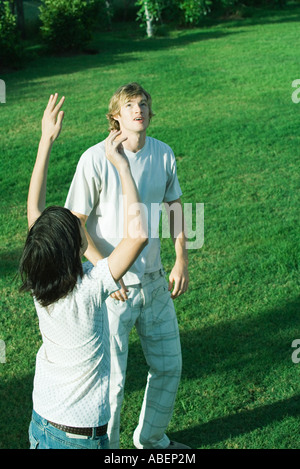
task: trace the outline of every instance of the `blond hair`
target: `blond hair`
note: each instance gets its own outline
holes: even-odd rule
[[[109,106],[109,111],[106,116],[109,122],[109,131],[116,130],[120,130],[119,122],[112,117],[120,113],[121,106],[130,98],[145,95],[149,109],[149,120],[155,115],[152,110],[152,101],[151,96],[142,86],[135,82],[133,82],[122,86],[115,92],[110,101]]]

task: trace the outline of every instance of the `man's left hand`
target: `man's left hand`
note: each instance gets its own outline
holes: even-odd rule
[[[174,299],[178,297],[187,291],[189,282],[189,278],[188,269],[186,265],[182,263],[178,262],[176,262],[170,274],[169,279],[169,291],[173,290],[171,294],[171,298]]]

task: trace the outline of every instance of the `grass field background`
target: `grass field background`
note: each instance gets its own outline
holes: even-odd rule
[[[300,105],[292,102],[292,81],[300,77],[300,51],[299,46],[300,6],[290,5],[286,9],[260,12],[250,18],[216,22],[199,29],[169,31],[167,36],[146,40],[135,25],[114,25],[113,33],[97,33],[93,45],[99,54],[32,59],[24,69],[0,76],[6,81],[7,103],[0,105],[0,220],[1,224],[0,307],[0,339],[6,344],[6,363],[0,363],[0,448],[28,448],[27,431],[32,407],[31,396],[36,354],[41,342],[36,316],[31,298],[19,295],[15,276],[26,233],[26,201],[28,186],[40,135],[40,121],[50,93],[57,92],[66,96],[63,131],[53,150],[48,179],[48,204],[63,204],[78,160],[84,150],[107,136],[107,122],[105,116],[110,96],[118,86],[130,81],[139,81],[152,95],[155,115],[148,134],[166,142],[173,148],[177,158],[178,174],[185,203],[205,203],[205,239],[202,249],[190,251],[190,287],[188,293],[175,301],[181,333],[183,354],[183,374],[173,418],[168,429],[169,436],[197,448],[299,448],[300,380],[300,365],[292,362],[292,341],[300,337],[299,302],[299,191]],[[132,433],[137,423],[146,380],[147,369],[136,333],[132,331],[121,432],[122,448],[133,448]],[[174,258],[171,240],[162,239],[162,257],[166,271],[170,272]]]

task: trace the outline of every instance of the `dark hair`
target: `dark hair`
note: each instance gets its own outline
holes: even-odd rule
[[[47,306],[65,296],[72,291],[77,281],[78,275],[82,278],[83,274],[80,252],[82,241],[80,230],[80,220],[67,209],[62,207],[54,206],[46,208],[30,229],[25,244],[19,267],[19,269],[23,283],[19,291],[31,291],[33,295],[43,307]]]

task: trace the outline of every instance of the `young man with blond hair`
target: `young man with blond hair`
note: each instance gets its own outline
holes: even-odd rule
[[[107,300],[110,332],[111,352],[110,401],[112,415],[108,430],[111,448],[119,448],[120,415],[123,398],[128,354],[129,333],[134,325],[138,332],[145,357],[149,366],[148,379],[138,425],[133,436],[134,444],[137,449],[183,449],[189,447],[179,443],[170,441],[165,432],[172,415],[181,374],[182,360],[178,325],[173,300],[188,289],[188,261],[185,243],[183,214],[180,199],[181,191],[177,177],[175,157],[168,145],[146,135],[147,129],[153,116],[151,95],[137,83],[130,83],[119,88],[111,99],[107,116],[111,131],[119,130],[124,152],[129,160],[132,173],[140,194],[141,201],[148,215],[148,231],[149,243],[120,283],[122,288]],[[96,255],[108,256],[122,235],[122,209],[123,203],[120,182],[117,172],[105,157],[105,140],[88,149],[80,158],[65,205],[78,216],[86,230],[89,245],[85,255],[89,259]],[[159,216],[153,216],[152,208],[162,203],[169,207],[176,205],[180,220],[170,216],[170,232],[174,242],[176,260],[167,283],[160,258],[160,241],[158,235]]]

